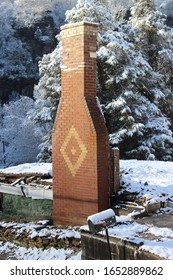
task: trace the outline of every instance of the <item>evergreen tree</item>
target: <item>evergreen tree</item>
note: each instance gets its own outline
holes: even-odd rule
[[[162,62],[166,64],[168,60],[171,68],[173,62],[171,53],[172,49],[171,42],[172,30],[164,25],[164,16],[159,12],[155,10],[152,1],[134,0],[134,5],[131,11],[132,15],[130,21],[126,20],[116,21],[117,18],[113,12],[109,12],[107,6],[101,1],[97,0],[78,0],[76,6],[71,10],[66,13],[67,22],[71,23],[83,20],[93,22],[98,22],[100,25],[100,32],[98,38],[98,50],[97,54],[98,66],[98,94],[100,101],[110,135],[110,143],[120,148],[121,156],[125,158],[171,160],[173,156],[172,148],[173,146],[173,140],[170,121],[172,112],[171,107],[169,113],[163,110],[166,98],[168,97],[172,98],[172,76],[170,70],[165,76],[165,69],[161,69]],[[55,115],[56,107],[61,93],[60,82],[60,44],[52,54],[45,56],[40,65],[41,77],[39,84],[35,91],[37,93],[36,104],[40,105],[42,101],[43,106],[42,110],[35,115],[35,119],[40,119],[45,124],[45,116],[49,112],[48,116],[49,128],[45,135],[47,141],[42,144],[41,159],[51,159],[50,135]],[[49,87],[49,82],[57,87],[54,92],[53,87]],[[164,58],[164,52],[168,54]]]
[[[104,42],[105,46],[101,47],[98,52],[98,57],[99,65],[98,69],[100,85],[99,90],[99,95],[102,102],[102,106],[105,116],[110,134],[110,140],[113,145],[119,146],[121,152],[121,156],[126,158],[151,159],[171,159],[172,134],[169,128],[169,123],[161,112],[156,104],[159,97],[162,93],[158,87],[160,75],[154,72],[152,68],[147,61],[145,57],[136,47],[132,42],[128,43],[119,31],[111,35],[111,43],[110,40],[110,32],[106,34],[107,38]]]
[[[41,143],[39,146],[40,151],[37,158],[40,161],[47,162],[51,162],[51,153],[52,149],[51,144],[51,134],[56,113],[60,97],[61,91],[60,71],[61,59],[61,48],[59,42],[57,48],[50,54],[44,55],[42,61],[40,61],[39,66],[40,79],[38,85],[35,86],[34,91],[35,104],[34,108],[28,112],[28,116],[30,120],[34,121],[37,126],[41,128],[43,136]]]

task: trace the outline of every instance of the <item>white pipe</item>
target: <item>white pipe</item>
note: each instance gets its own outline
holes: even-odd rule
[[[16,187],[6,184],[0,184],[0,193],[4,193],[8,194],[24,196],[25,193],[25,197],[29,197],[33,199],[46,199],[53,200],[53,193],[52,189],[37,188],[31,187],[27,185],[22,185],[22,189],[21,190],[21,186],[14,186]]]

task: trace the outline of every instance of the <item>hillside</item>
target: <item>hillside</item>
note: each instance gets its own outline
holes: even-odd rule
[[[0,92],[0,102],[3,103],[15,98],[20,95],[33,96],[33,86],[37,83],[39,78],[38,67],[38,62],[44,54],[49,53],[56,47],[57,42],[55,37],[59,32],[60,25],[63,24],[65,17],[65,11],[72,7],[74,1],[60,1],[56,0],[52,1],[48,0],[40,1],[31,1],[25,0],[19,1],[1,0],[0,3],[1,14],[0,25],[0,85],[1,83]]]

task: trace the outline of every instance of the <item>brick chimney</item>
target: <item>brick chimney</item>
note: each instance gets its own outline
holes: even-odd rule
[[[109,152],[108,135],[104,120],[96,95],[96,52],[98,25],[93,23],[84,22],[66,25],[61,28],[62,50],[63,48],[62,59],[61,77],[62,87],[62,94],[54,126],[52,138],[53,144],[53,191],[54,225],[79,225],[86,224],[88,216],[108,208],[109,195],[108,192],[108,156]]]

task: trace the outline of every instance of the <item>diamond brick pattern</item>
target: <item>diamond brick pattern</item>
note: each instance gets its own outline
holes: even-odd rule
[[[74,176],[75,176],[77,172],[85,158],[87,154],[87,150],[80,137],[77,131],[74,126],[72,126],[69,131],[62,146],[60,150],[67,165],[73,177]],[[77,160],[73,161],[73,157],[77,154],[78,154]],[[74,145],[74,141],[72,145],[72,139],[73,140],[76,140]]]

